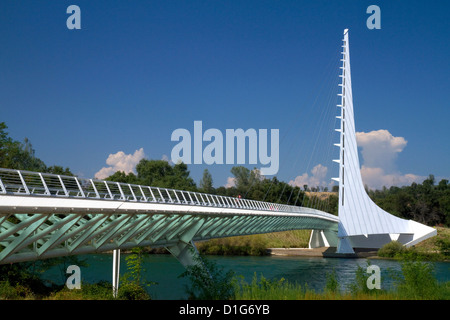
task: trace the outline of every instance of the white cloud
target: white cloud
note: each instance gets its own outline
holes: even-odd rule
[[[361,163],[361,174],[363,183],[371,189],[381,189],[384,185],[385,187],[411,185],[413,182],[420,183],[428,177],[416,175],[411,173],[403,174],[396,169],[398,155],[403,151],[407,144],[407,140],[403,137],[395,137],[387,130],[378,130],[369,132],[356,132],[357,145],[361,148],[362,159],[360,159]],[[311,170],[310,174],[304,173],[298,176],[293,180],[289,181],[289,185],[302,187],[306,184],[309,187],[327,187],[331,189],[335,182],[325,180],[327,175],[328,167],[318,164]]]
[[[321,164],[317,164],[311,171],[311,175],[308,175],[308,173],[304,173],[300,176],[298,176],[293,180],[289,181],[289,184],[293,186],[297,186],[301,188],[305,185],[308,185],[308,187],[329,187],[330,183],[328,183],[325,179],[328,171],[327,167]]]
[[[163,154],[162,158],[160,159],[163,160],[169,163],[169,164],[173,164],[173,161],[170,159],[169,158],[166,154]]]
[[[106,163],[110,167],[104,167],[95,174],[95,178],[100,179],[104,179],[118,171],[122,171],[127,174],[131,172],[135,172],[135,167],[139,162],[139,161],[145,157],[143,148],[139,148],[141,149],[135,151],[134,154],[125,154],[122,150],[114,154],[110,154],[107,159]]]
[[[420,176],[413,174],[402,174],[396,170],[396,161],[399,154],[403,151],[407,144],[407,140],[403,137],[395,137],[387,130],[377,130],[369,132],[357,132],[356,136],[358,147],[360,147],[362,156],[361,163],[361,174],[363,183],[371,189],[380,189],[384,186],[388,187],[395,186],[409,185],[414,182],[419,183],[423,181],[426,177]],[[290,185],[302,187],[307,184],[309,187],[323,187],[327,186],[330,189],[334,183],[326,181],[327,169],[324,165],[318,164],[312,169],[310,174],[304,173],[289,182]]]
[[[225,188],[230,188],[235,186],[236,184],[236,178],[232,177],[228,177],[227,179],[227,183],[225,184]]]
[[[357,132],[356,135],[357,145],[363,149],[361,151],[363,159],[363,164],[368,167],[375,168],[381,168],[386,172],[391,172],[395,170],[396,164],[395,162],[399,153],[403,151],[407,144],[407,141],[402,137],[395,137],[387,130],[379,130],[366,133],[364,132]]]
[[[363,182],[366,185],[371,189],[382,189],[383,185],[388,188],[392,186],[400,186],[409,185],[414,182],[419,183],[423,182],[426,177],[412,174],[408,174],[392,173],[388,174],[381,168],[375,168],[367,167],[363,165],[361,168],[361,174]]]
[[[413,174],[402,174],[396,170],[396,161],[399,153],[403,151],[407,144],[406,138],[400,137],[395,137],[387,130],[379,130],[366,133],[357,131],[356,136],[358,147],[361,147],[362,160],[361,173],[363,183],[371,189],[380,189],[384,186],[388,187],[397,186],[409,185],[414,182],[419,183],[423,181],[426,177],[420,176]]]
[[[97,179],[104,179],[108,177],[114,173],[116,171],[111,167],[104,167],[98,171],[94,176]]]

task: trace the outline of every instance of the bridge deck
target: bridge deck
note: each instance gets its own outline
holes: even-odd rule
[[[169,189],[49,174],[5,169],[0,169],[0,263],[5,263],[76,254],[99,252],[115,249],[124,249],[139,246],[171,246],[181,241],[202,240],[212,238],[300,229],[337,230],[338,217],[315,209],[187,191]]]

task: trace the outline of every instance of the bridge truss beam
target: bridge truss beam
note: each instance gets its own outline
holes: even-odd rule
[[[171,252],[182,244],[189,244],[191,240],[197,241],[230,236],[255,234],[300,229],[337,230],[337,223],[333,221],[305,215],[289,216],[259,216],[242,214],[238,215],[220,215],[169,213],[136,213],[79,213],[63,214],[55,213],[9,214],[1,216],[0,249],[0,264],[49,258],[61,256],[95,253],[119,249],[129,249],[140,246],[161,247],[167,247]]]

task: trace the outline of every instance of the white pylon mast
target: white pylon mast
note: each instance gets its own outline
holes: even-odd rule
[[[338,253],[354,253],[353,248],[378,248],[392,240],[396,240],[407,246],[412,245],[436,234],[436,230],[411,220],[400,219],[383,210],[374,203],[366,193],[361,176],[356,137],[351,78],[348,29],[344,30],[342,57],[341,92],[340,116],[340,128],[336,129],[340,134],[340,141],[338,145],[340,151],[339,160],[333,160],[339,164],[339,178],[334,178],[339,184],[339,198]]]

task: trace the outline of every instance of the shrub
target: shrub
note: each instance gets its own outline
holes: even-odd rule
[[[0,299],[11,300],[27,299],[31,299],[35,298],[30,288],[22,285],[18,284],[15,286],[11,286],[11,284],[7,281],[1,281],[0,284]]]
[[[143,286],[133,281],[123,281],[123,282],[120,286],[119,284],[118,295],[118,299],[131,300],[149,300],[152,298],[151,297],[147,292]]]
[[[144,253],[144,249],[140,247],[136,247],[131,250],[131,254],[124,259],[127,261],[127,272],[121,277],[118,292],[118,299],[137,300],[149,300],[152,298],[148,293],[145,288],[157,283],[145,280],[142,276],[145,271],[143,267]]]
[[[367,287],[367,281],[369,277],[369,275],[367,274],[365,269],[360,266],[358,266],[358,267],[355,274],[355,282],[349,285],[350,292],[354,295],[363,294],[368,294],[372,291]]]
[[[393,241],[388,243],[381,247],[378,251],[378,256],[382,257],[386,257],[393,258],[398,255],[403,253],[407,250],[406,249],[400,242],[396,241]]]
[[[112,292],[112,285],[105,281],[100,281],[100,282],[93,284],[83,282],[81,285],[81,289],[69,289],[65,286],[60,290],[52,293],[44,299],[53,300],[106,300],[113,299]]]
[[[333,270],[331,273],[327,273],[326,277],[326,281],[325,292],[336,293],[338,293],[340,289],[340,287],[336,272],[334,269]]]
[[[410,260],[402,261],[402,277],[397,278],[397,290],[400,295],[401,296],[407,299],[437,299],[439,290],[437,290],[439,286],[437,281],[433,274],[434,269],[432,264],[426,262]]]
[[[440,238],[436,240],[436,244],[439,249],[441,254],[446,258],[449,258],[450,256],[450,239],[446,238]]]
[[[186,290],[190,297],[190,299],[209,300],[221,300],[233,298],[236,285],[236,281],[234,272],[230,270],[226,272],[215,263],[199,256],[196,256],[195,260],[196,264],[187,267],[185,272],[180,275],[180,277],[188,277],[191,282],[191,287],[187,287]]]
[[[82,296],[86,299],[94,299],[98,300],[111,299],[113,298],[112,293],[112,285],[110,282],[104,281],[100,281],[100,282],[93,284],[86,283],[82,283],[81,290]]]

